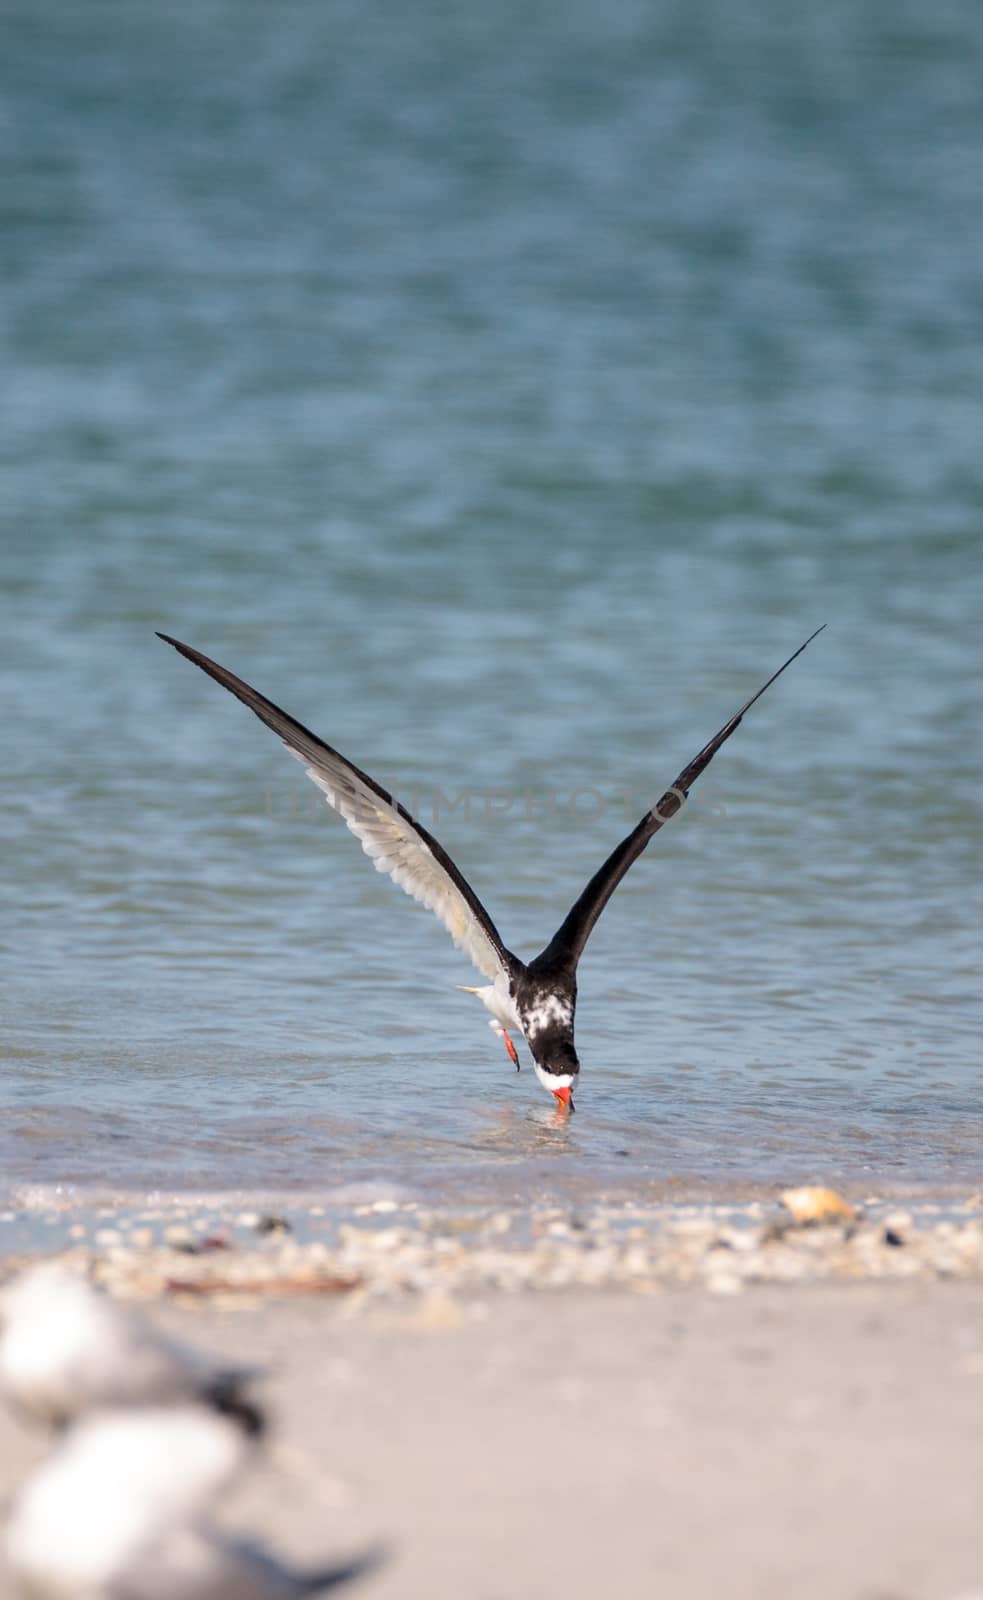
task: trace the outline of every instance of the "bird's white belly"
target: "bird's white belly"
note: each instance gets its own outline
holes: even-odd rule
[[[493,1026],[497,1023],[500,1028],[507,1029],[523,1034],[523,1029],[512,999],[505,988],[496,984],[479,990],[480,997],[494,1019]]]

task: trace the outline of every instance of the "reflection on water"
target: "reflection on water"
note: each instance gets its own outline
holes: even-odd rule
[[[472,1140],[473,1147],[479,1154],[517,1162],[540,1157],[548,1159],[583,1153],[575,1135],[574,1118],[557,1106],[542,1105],[520,1111],[506,1107],[495,1107],[488,1110],[484,1123]]]

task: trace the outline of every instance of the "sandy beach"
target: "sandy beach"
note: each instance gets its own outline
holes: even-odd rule
[[[275,1427],[261,1463],[227,1502],[224,1515],[300,1559],[339,1554],[381,1537],[393,1548],[387,1569],[363,1585],[366,1596],[511,1600],[556,1593],[577,1600],[599,1593],[778,1600],[953,1600],[983,1588],[979,1455],[983,1429],[983,1222],[965,1201],[961,1215],[894,1209],[852,1223],[782,1230],[771,1207],[667,1209],[617,1226],[605,1213],[504,1216],[410,1218],[375,1212],[336,1227],[331,1247],[277,1234],[251,1248],[211,1248],[210,1236],[153,1244],[76,1245],[71,1252],[161,1325],[229,1356],[265,1366]],[[0,1494],[6,1496],[44,1448],[37,1435],[4,1413],[0,1419]]]

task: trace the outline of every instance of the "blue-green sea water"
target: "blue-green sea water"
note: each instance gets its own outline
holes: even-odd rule
[[[983,1179],[981,944],[983,517],[983,17],[973,0],[665,3],[490,0],[490,4],[5,0],[0,75],[0,484],[2,615],[0,1190],[43,1184],[137,1191],[395,1184],[502,1195],[541,1185],[833,1178],[927,1186]],[[153,637],[159,628],[214,654],[402,794],[470,875],[512,948],[529,957],[544,944],[599,861],[724,719],[819,622],[829,627],[759,705],[626,881],[599,924],[580,971],[578,1113],[561,1127],[529,1069],[514,1074],[478,1003],[452,986],[477,981],[440,926],[378,874],[266,729]]]

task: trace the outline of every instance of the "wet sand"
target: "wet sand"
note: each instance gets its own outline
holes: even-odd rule
[[[268,1395],[277,1421],[270,1452],[229,1501],[225,1513],[299,1558],[339,1553],[381,1536],[394,1545],[390,1567],[363,1587],[381,1600],[512,1600],[665,1594],[692,1600],[952,1600],[983,1588],[983,1269],[978,1212],[927,1221],[899,1211],[860,1224],[775,1232],[770,1208],[749,1217],[746,1208],[727,1217],[693,1213],[628,1223],[643,1236],[604,1242],[595,1217],[483,1218],[484,1244],[446,1218],[396,1223],[388,1212],[354,1220],[333,1250],[280,1235],[253,1249],[189,1252],[187,1239],[165,1249],[108,1243],[91,1254],[118,1292],[139,1293],[154,1320],[216,1350],[269,1367]],[[0,1495],[6,1496],[43,1446],[32,1432],[0,1413]],[[328,1293],[327,1267],[360,1271],[360,1288]],[[209,1291],[159,1294],[162,1260],[176,1283],[211,1282]],[[595,1269],[607,1250],[621,1262],[620,1275]],[[229,1295],[233,1267],[254,1287]],[[261,1268],[281,1293],[257,1288]]]

